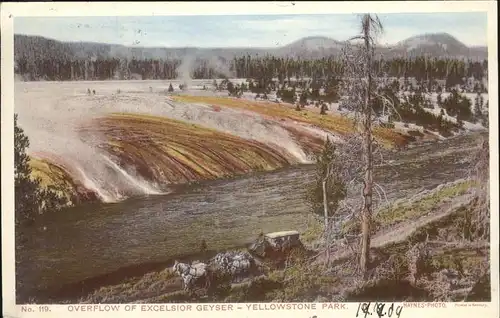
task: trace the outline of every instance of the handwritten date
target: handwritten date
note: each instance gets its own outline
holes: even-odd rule
[[[362,317],[366,318],[370,316],[376,315],[380,318],[385,317],[390,318],[394,316],[396,318],[400,318],[401,313],[404,306],[395,305],[394,303],[388,304],[376,302],[374,303],[369,302],[367,303],[360,303],[356,313],[356,317]]]

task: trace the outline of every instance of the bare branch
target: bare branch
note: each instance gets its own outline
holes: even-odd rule
[[[376,185],[376,189],[378,188],[383,193],[385,201],[386,204],[389,205],[389,200],[388,202],[387,196],[385,191],[378,183],[374,182],[375,187]]]
[[[347,41],[351,41],[359,39],[364,40],[364,36],[358,35],[360,36],[355,36],[348,39]]]
[[[402,117],[397,110],[395,106],[395,104],[393,100],[385,96],[381,95],[374,91],[374,95],[382,99],[384,106],[384,113],[385,111],[385,106],[389,106],[393,109],[391,110],[398,115],[400,122],[402,119]]]

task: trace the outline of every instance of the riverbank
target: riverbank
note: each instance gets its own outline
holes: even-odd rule
[[[473,207],[470,191],[459,186],[468,182],[461,182],[437,189],[434,193],[425,194],[422,198],[440,198],[430,210],[416,202],[414,208],[420,210],[420,217],[409,216],[394,227],[373,232],[369,282],[360,281],[356,273],[356,259],[347,246],[339,246],[331,252],[332,258],[329,266],[325,266],[323,258],[303,259],[284,269],[267,269],[263,276],[232,285],[207,298],[194,298],[183,291],[180,278],[170,270],[173,260],[148,266],[142,264],[141,269],[148,272],[144,274],[131,275],[111,281],[109,277],[96,277],[93,281],[87,280],[83,285],[59,290],[59,298],[50,301],[76,303],[130,303],[215,302],[287,302],[334,301],[338,302],[353,301],[444,301],[490,301],[490,295],[483,279],[489,272],[489,245],[487,241],[471,241],[461,237],[463,220]],[[215,251],[204,252],[177,258],[183,261],[199,260],[204,261],[214,255]],[[89,291],[91,284],[99,282],[102,287]],[[415,248],[421,249],[416,255]]]
[[[175,256],[197,253],[201,239],[205,239],[210,250],[221,250],[243,245],[254,239],[259,232],[271,232],[286,229],[306,230],[309,221],[308,204],[304,197],[307,186],[314,178],[314,167],[301,166],[224,181],[205,182],[199,185],[186,186],[179,192],[161,196],[142,197],[112,204],[94,204],[43,216],[41,221],[46,230],[41,226],[26,231],[32,241],[26,243],[17,255],[19,276],[23,278],[25,284],[18,289],[18,297],[26,301],[30,296],[118,271],[122,268],[132,268],[141,264],[164,264]],[[466,176],[470,168],[470,155],[477,147],[477,136],[464,136],[441,143],[430,144],[390,154],[385,165],[377,167],[375,178],[385,190],[389,201],[410,197],[425,189],[431,189],[437,186]],[[87,266],[89,258],[93,266]],[[127,277],[127,269],[122,274]]]

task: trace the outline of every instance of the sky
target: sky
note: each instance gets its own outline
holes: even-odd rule
[[[14,21],[14,33],[18,34],[37,35],[63,41],[78,41],[120,44],[128,46],[159,47],[270,47],[283,46],[306,36],[323,36],[342,41],[359,34],[359,14],[313,14],[309,15],[261,15],[187,16],[89,17],[16,17]],[[393,44],[412,36],[427,33],[447,32],[468,46],[487,46],[487,14],[476,12],[462,12],[460,13],[432,13],[378,14],[386,30],[379,38],[379,44]]]

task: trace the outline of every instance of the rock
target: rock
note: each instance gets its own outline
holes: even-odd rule
[[[457,270],[453,269],[442,269],[439,273],[441,277],[445,278],[446,279],[456,279],[460,277],[460,275]]]
[[[320,296],[319,294],[313,302],[328,302],[331,301],[327,298],[321,295]]]

